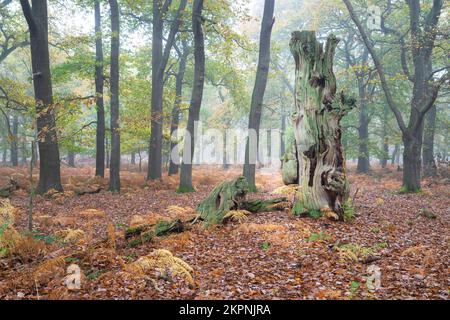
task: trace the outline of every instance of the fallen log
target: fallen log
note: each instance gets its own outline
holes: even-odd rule
[[[198,205],[197,210],[199,214],[199,218],[209,224],[219,224],[223,222],[225,216],[229,211],[236,210],[246,210],[253,213],[282,210],[281,204],[287,205],[287,198],[279,198],[267,200],[246,200],[246,196],[249,190],[247,181],[245,177],[240,176],[235,179],[230,181],[226,181],[217,186],[213,190],[203,202]]]
[[[134,247],[151,241],[154,237],[158,237],[166,235],[172,233],[179,233],[185,231],[187,228],[188,223],[184,222],[180,219],[174,219],[176,220],[168,221],[162,220],[157,223],[153,225],[148,224],[126,229],[125,234],[125,238],[128,242],[130,247]]]
[[[14,191],[18,189],[18,186],[16,181],[12,179],[10,179],[10,181],[4,186],[0,187],[0,197],[3,198],[9,198],[10,196],[13,192]]]
[[[207,224],[218,224],[223,223],[227,220],[224,216],[231,211],[238,210],[244,210],[252,213],[274,211],[282,210],[292,206],[285,197],[266,200],[246,200],[246,196],[248,192],[248,184],[245,177],[241,176],[231,181],[226,181],[216,186],[204,201],[197,206],[198,217],[187,221],[182,221],[181,219],[177,219],[170,221],[161,220],[155,224],[145,224],[129,228],[125,230],[125,239],[131,247],[133,247],[152,241],[152,239],[172,233],[180,233],[186,230],[199,221],[202,221]]]
[[[99,185],[93,185],[95,186],[78,187],[74,187],[73,190],[74,191],[76,195],[80,196],[90,194],[95,194],[100,193],[103,189],[103,187]]]

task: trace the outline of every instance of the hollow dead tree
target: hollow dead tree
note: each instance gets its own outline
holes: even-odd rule
[[[292,117],[295,134],[295,144],[284,158],[283,165],[283,179],[286,184],[299,184],[294,206],[294,212],[298,214],[314,211],[334,211],[342,220],[344,215],[344,207],[347,203],[349,191],[349,187],[345,171],[345,160],[341,140],[340,120],[355,104],[355,99],[346,97],[343,92],[336,94],[336,80],[333,70],[333,59],[336,47],[339,41],[333,34],[329,36],[324,49],[322,44],[317,41],[314,31],[301,31],[292,33],[290,48],[295,60],[295,112]]]

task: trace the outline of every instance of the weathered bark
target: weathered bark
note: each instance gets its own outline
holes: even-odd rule
[[[437,166],[434,157],[434,137],[435,133],[436,113],[436,106],[433,106],[430,110],[426,115],[426,119],[424,132],[422,154],[423,165],[423,169],[424,176],[432,177],[437,175]]]
[[[30,38],[34,90],[36,103],[37,127],[39,146],[40,170],[38,187],[36,191],[40,194],[44,194],[51,189],[62,191],[60,172],[60,158],[53,102],[52,85],[50,69],[50,61],[48,43],[48,23],[47,0],[32,0],[32,4],[31,8],[28,0],[21,0],[20,3],[29,28]]]
[[[18,131],[19,123],[18,116],[14,114],[13,119],[12,131],[11,142],[11,164],[14,168],[18,166]]]
[[[189,134],[185,139],[184,143],[179,186],[178,191],[182,193],[195,191],[195,190],[192,184],[192,162],[194,154],[195,144],[197,138],[195,134],[195,127],[196,123],[199,119],[200,110],[202,101],[205,75],[205,60],[204,33],[202,23],[202,18],[203,0],[194,0],[192,15],[192,22],[194,38],[194,56],[195,60],[194,77],[187,127],[187,131]]]
[[[262,105],[267,82],[270,62],[270,49],[272,28],[274,23],[274,19],[273,15],[274,11],[274,0],[265,0],[263,18],[261,23],[259,56],[254,88],[252,96],[249,119],[249,132],[254,132],[256,135],[256,141],[251,141],[254,140],[251,135],[247,138],[245,154],[245,162],[243,171],[243,175],[246,177],[249,184],[250,191],[256,191],[255,179],[256,169],[256,164],[258,151],[259,131],[262,112]]]
[[[180,109],[182,98],[183,85],[184,77],[186,69],[187,59],[189,55],[189,48],[186,40],[182,40],[183,51],[180,56],[178,72],[176,76],[176,92],[175,99],[172,111],[171,122],[171,138],[176,130],[178,130],[180,113]],[[168,175],[174,175],[178,174],[179,168],[179,163],[175,163],[171,157],[169,166]],[[171,140],[170,148],[171,152],[178,153],[178,146],[179,142]]]
[[[120,138],[119,115],[119,64],[120,42],[120,27],[119,10],[117,0],[110,0],[111,20],[111,52],[110,89],[111,99],[110,106],[111,110],[110,114],[111,142],[110,176],[110,181],[109,190],[115,192],[120,192]]]
[[[100,0],[95,0],[95,32],[96,54],[95,77],[96,103],[97,113],[96,147],[96,170],[95,175],[97,176],[104,177],[105,165],[105,127],[104,94],[104,65],[103,50],[102,37],[101,14]]]
[[[297,179],[300,187],[295,200],[294,213],[301,214],[305,211],[332,210],[343,220],[344,211],[343,206],[348,202],[349,187],[345,171],[345,161],[341,141],[340,119],[355,105],[355,99],[346,97],[342,91],[336,96],[336,81],[333,71],[333,60],[335,49],[339,40],[333,35],[329,35],[325,48],[317,41],[314,31],[293,32],[290,45],[296,66],[295,106],[296,110],[292,117],[294,128],[296,144],[296,160],[298,164],[298,175]]]
[[[149,148],[149,158],[147,179],[152,180],[161,179],[162,175],[162,162],[163,130],[163,101],[164,79],[164,74],[166,67],[175,38],[179,28],[181,15],[185,9],[188,0],[181,0],[177,12],[171,25],[169,34],[164,49],[163,46],[164,17],[165,16],[171,3],[171,0],[167,0],[161,3],[161,0],[153,0],[153,19],[152,42],[152,83],[151,106],[151,134]]]

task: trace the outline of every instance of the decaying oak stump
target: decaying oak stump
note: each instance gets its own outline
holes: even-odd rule
[[[207,223],[214,224],[218,224],[222,223],[226,214],[232,210],[246,210],[253,213],[260,212],[281,210],[280,205],[287,202],[287,198],[280,198],[265,200],[246,200],[246,196],[249,190],[247,181],[245,177],[241,176],[231,181],[226,181],[215,187],[213,190],[203,202],[198,205],[197,210],[199,214],[199,218]]]
[[[295,112],[292,117],[295,136],[294,160],[292,155],[287,155],[283,162],[283,177],[287,184],[294,182],[298,183],[300,187],[294,205],[294,213],[301,214],[310,211],[324,211],[331,210],[343,220],[344,212],[344,206],[348,206],[349,187],[345,171],[345,160],[341,142],[341,134],[340,121],[345,114],[355,106],[355,99],[346,97],[343,92],[336,94],[336,80],[333,70],[333,59],[336,47],[339,41],[333,34],[328,37],[325,47],[316,40],[315,31],[301,31],[292,33],[290,48],[295,60]],[[297,164],[297,176],[291,167]]]

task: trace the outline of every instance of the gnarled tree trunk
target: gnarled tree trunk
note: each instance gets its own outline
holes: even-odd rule
[[[333,60],[335,49],[339,41],[335,36],[329,35],[324,49],[322,44],[317,41],[314,31],[293,32],[290,46],[296,65],[295,112],[292,117],[295,134],[296,146],[293,153],[296,157],[298,177],[292,177],[292,173],[289,174],[289,182],[298,182],[300,187],[295,200],[294,213],[299,214],[322,210],[333,210],[342,220],[344,213],[343,205],[348,201],[349,187],[345,171],[345,162],[341,139],[340,119],[355,105],[355,99],[349,99],[341,92],[336,96],[336,81],[333,71]],[[288,161],[284,163],[283,170],[291,168],[285,164],[293,162],[290,156]]]

